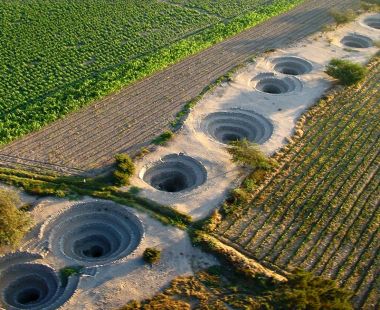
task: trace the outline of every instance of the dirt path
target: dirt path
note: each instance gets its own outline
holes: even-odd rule
[[[0,165],[9,166],[20,165],[30,169],[34,167],[76,174],[103,167],[112,162],[114,154],[122,152],[134,152],[164,130],[177,113],[187,101],[199,94],[204,87],[236,65],[243,62],[255,54],[273,48],[283,47],[317,31],[324,24],[332,20],[328,13],[331,8],[345,8],[356,4],[358,0],[311,0],[289,12],[248,30],[187,59],[171,67],[103,99],[80,111],[50,125],[38,132],[31,134],[0,149]]]

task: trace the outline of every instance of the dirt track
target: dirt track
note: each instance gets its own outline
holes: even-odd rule
[[[328,12],[332,7],[339,8],[349,7],[359,2],[355,0],[311,0],[289,12],[248,30],[164,70],[127,88],[116,94],[111,95],[80,111],[50,125],[42,130],[27,136],[0,149],[0,165],[7,166],[21,165],[25,168],[35,167],[75,174],[81,173],[106,166],[112,162],[114,154],[122,152],[132,153],[163,131],[186,102],[200,93],[204,87],[236,65],[245,61],[255,54],[273,48],[282,47],[298,40],[320,29],[321,26],[331,20]]]

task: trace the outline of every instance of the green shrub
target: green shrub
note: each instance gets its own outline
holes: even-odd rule
[[[30,217],[28,213],[18,209],[17,206],[20,202],[19,198],[17,194],[11,191],[1,189],[0,192],[0,247],[7,246],[16,247],[29,229],[32,222]]]
[[[335,309],[348,310],[353,308],[349,301],[353,294],[350,291],[340,288],[335,281],[323,278],[319,276],[315,276],[311,273],[296,269],[294,273],[288,276],[288,282],[280,284],[271,296],[272,303],[275,309]]]
[[[153,264],[159,261],[161,256],[161,251],[157,249],[153,248],[146,248],[143,254],[143,259],[148,263]]]
[[[117,165],[117,167],[115,171],[114,172],[114,176],[117,185],[122,186],[129,185],[130,183],[130,177],[134,174],[135,170],[135,167],[133,162],[131,158],[126,154],[117,154],[115,157]]]
[[[364,66],[345,60],[336,59],[332,59],[327,67],[326,73],[335,78],[339,80],[341,84],[347,86],[355,84],[362,80],[367,74],[367,70]]]
[[[166,131],[156,138],[152,140],[152,143],[156,145],[162,145],[166,144],[169,140],[171,140],[174,135],[172,131],[168,130]]]
[[[71,266],[69,267],[65,267],[60,270],[60,274],[62,285],[66,286],[69,277],[72,275],[79,274],[81,270],[84,267],[80,266]]]
[[[352,10],[343,11],[332,10],[330,13],[331,15],[334,19],[336,23],[336,24],[340,25],[343,24],[348,23],[355,20],[356,16],[356,13]]]
[[[245,165],[250,167],[268,170],[275,166],[275,162],[269,158],[261,151],[257,145],[252,143],[245,139],[231,142],[227,148],[228,151],[232,157],[232,160],[236,163]]]

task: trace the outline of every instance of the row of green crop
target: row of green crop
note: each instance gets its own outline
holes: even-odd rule
[[[132,60],[120,63],[113,67],[106,70],[95,71],[96,73],[73,82],[65,84],[63,88],[51,89],[48,93],[37,96],[30,96],[26,93],[39,87],[42,83],[37,77],[35,85],[33,78],[25,80],[23,86],[12,85],[12,90],[18,98],[12,98],[8,100],[2,97],[6,102],[3,107],[12,108],[5,113],[1,113],[0,132],[0,143],[8,142],[31,131],[36,130],[68,113],[81,107],[111,92],[116,91],[129,84],[169,65],[225,39],[230,36],[290,9],[303,0],[275,0],[270,5],[260,7],[256,10],[234,19],[227,24],[217,23],[201,32],[179,41]],[[59,75],[66,70],[65,64],[53,63],[55,73]],[[15,68],[10,68],[5,64],[2,68],[10,74],[14,71],[20,71],[27,78],[28,74]],[[50,74],[48,78],[52,81],[58,77]],[[27,95],[23,97],[17,90]],[[45,47],[41,46],[39,50],[43,51]],[[16,50],[21,50],[21,44]],[[5,95],[4,89],[0,94]],[[79,51],[82,45],[78,45]],[[54,45],[50,48],[54,51]],[[41,66],[46,67],[42,62]]]
[[[292,182],[293,179],[300,181],[302,176],[317,162],[311,162],[309,166],[302,166],[303,158],[311,158],[315,154],[320,157],[324,155],[324,153],[320,151],[322,146],[328,147],[333,140],[329,140],[325,133],[327,133],[336,138],[340,135],[336,134],[346,127],[348,123],[353,116],[353,114],[347,114],[345,109],[350,109],[351,111],[363,110],[362,102],[359,100],[363,95],[365,89],[360,88],[360,91],[356,92],[354,97],[346,101],[350,104],[343,107],[338,113],[334,110],[331,111],[334,118],[329,122],[323,124],[323,126],[313,126],[310,130],[306,130],[301,142],[305,145],[291,155],[291,167],[288,165],[287,169],[282,169],[281,173],[274,178],[267,189],[263,190],[261,195],[256,196],[252,203],[255,207],[254,209],[248,208],[243,217],[245,222],[244,227],[249,230],[250,223],[256,221],[255,217],[249,214],[254,212],[258,215],[262,213],[255,210],[261,210],[261,207],[271,205],[269,200],[279,196],[281,187],[286,189],[285,182]],[[243,238],[244,233],[244,229],[239,231],[236,235]],[[377,89],[371,83],[372,91]],[[339,105],[339,102],[334,102],[335,107]],[[273,208],[271,212],[276,212],[277,208]],[[350,105],[355,104],[355,110]],[[233,232],[237,227],[231,227]],[[260,201],[260,205],[257,205],[256,201]],[[344,118],[346,118],[346,122],[343,122]],[[265,194],[265,198],[261,196]],[[325,117],[325,120],[330,118]],[[298,177],[293,177],[298,175]]]
[[[329,176],[334,178],[336,175],[333,169],[335,164],[342,164],[340,156],[336,156],[337,154],[342,155],[348,153],[349,147],[352,143],[350,136],[355,133],[355,128],[351,128],[350,126],[346,126],[344,131],[339,136],[336,131],[332,131],[327,134],[321,133],[326,139],[326,149],[319,148],[313,155],[309,155],[302,158],[302,164],[299,169],[299,173],[287,179],[293,182],[284,183],[285,185],[280,192],[278,189],[272,194],[271,190],[265,193],[270,195],[270,199],[266,203],[273,211],[265,219],[258,230],[260,233],[261,237],[253,236],[249,236],[245,238],[244,233],[239,236],[238,242],[247,246],[253,239],[257,248],[261,243],[256,241],[263,239],[264,245],[268,245],[277,234],[273,234],[269,237],[270,230],[265,227],[271,227],[277,223],[281,223],[283,228],[275,230],[279,235],[286,230],[287,227],[293,224],[292,219],[296,219],[307,206],[315,204],[311,197],[308,197],[308,191],[324,190],[319,184]],[[340,138],[334,143],[329,139],[335,140],[336,137]],[[293,167],[293,161],[289,168],[296,171]],[[262,236],[262,231],[267,232]],[[281,198],[281,203],[277,200]],[[318,197],[318,193],[314,196]]]
[[[278,207],[272,217],[267,219],[266,224],[270,225],[281,222],[284,227],[291,226],[296,219],[300,217],[303,218],[303,212],[316,204],[323,204],[322,200],[326,195],[325,190],[330,190],[338,184],[336,180],[340,174],[341,170],[345,170],[345,164],[353,160],[355,154],[352,149],[354,146],[359,148],[367,143],[367,135],[363,135],[360,127],[355,127],[348,131],[352,135],[346,137],[347,131],[342,132],[340,137],[344,138],[344,143],[337,145],[331,144],[327,149],[323,151],[326,155],[316,161],[313,157],[306,157],[304,163],[314,162],[318,163],[315,169],[307,169],[307,174],[303,175],[304,182],[298,182],[287,188],[286,193],[287,196]],[[357,141],[355,135],[356,135],[362,139]],[[265,239],[265,243],[269,243],[270,239]],[[363,123],[369,119],[362,119]],[[280,233],[287,229],[281,229]],[[286,211],[282,209],[286,207]]]
[[[298,207],[300,211],[293,224],[289,224],[288,228],[277,242],[272,246],[276,248],[276,255],[270,258],[275,263],[281,265],[286,265],[291,261],[298,264],[296,257],[301,248],[308,248],[309,250],[315,246],[313,236],[317,241],[324,237],[322,233],[324,227],[329,224],[329,220],[338,211],[340,216],[344,214],[344,211],[329,203],[330,196],[323,192],[327,190],[334,195],[345,182],[355,182],[356,178],[362,178],[361,173],[355,174],[362,163],[362,157],[367,161],[371,162],[372,158],[366,156],[374,156],[373,151],[374,144],[366,136],[361,143],[357,143],[353,149],[349,151],[349,155],[345,161],[340,161],[338,169],[334,169],[330,175],[324,178],[326,184],[326,188],[316,192],[302,205]],[[293,253],[285,258],[281,255],[284,253]],[[320,189],[321,185],[315,182],[314,186]],[[366,147],[367,143],[370,149]],[[325,203],[321,200],[327,200]],[[311,232],[316,234],[312,236]]]
[[[328,132],[335,130],[337,125],[342,125],[341,120],[346,114],[347,109],[353,110],[352,103],[354,103],[357,108],[361,108],[361,102],[355,99],[361,96],[366,90],[370,81],[374,75],[371,75],[369,79],[355,92],[352,91],[341,94],[337,101],[333,104],[322,101],[308,113],[309,124],[308,127],[303,129],[304,133],[302,139],[289,147],[287,146],[282,158],[286,158],[286,167],[281,168],[279,173],[276,173],[262,191],[263,192],[269,188],[273,191],[274,184],[280,180],[280,183],[294,174],[294,169],[298,169],[302,162],[299,163],[290,169],[287,162],[293,162],[305,156],[310,156],[312,152],[306,153],[306,146],[315,144],[311,151],[315,151],[322,141],[316,141],[319,137],[318,133],[325,130]],[[255,208],[245,208],[243,212],[237,213],[233,213],[232,216],[226,219],[229,223],[223,227],[220,233],[228,235],[228,231],[237,229],[235,224],[243,224],[242,227],[248,227],[250,222],[255,220],[253,212],[258,215],[260,214],[259,210],[264,211],[267,200],[261,199],[261,195],[256,195],[250,205],[255,205]],[[329,122],[329,118],[325,117],[316,121],[315,120],[325,115],[328,112],[335,117],[335,122]],[[371,84],[371,89],[377,89]],[[350,97],[353,92],[354,97]]]
[[[16,107],[54,91],[59,88],[97,72],[110,69],[140,55],[167,45],[193,32],[218,22],[218,19],[201,14],[195,11],[172,6],[164,3],[148,1],[116,1],[112,4],[104,0],[88,1],[35,1],[18,1],[2,2],[0,6],[2,26],[0,37],[2,44],[0,51],[1,74],[0,89],[2,99],[0,105],[1,113],[12,111]]]
[[[361,199],[356,204],[356,208],[360,210],[358,215],[348,227],[346,222],[347,230],[339,241],[339,243],[333,251],[331,257],[322,259],[321,267],[318,270],[318,272],[326,272],[337,278],[342,278],[343,273],[348,271],[347,267],[350,261],[355,259],[358,256],[353,253],[363,247],[358,246],[361,242],[361,238],[367,234],[369,234],[366,239],[369,240],[370,235],[375,231],[379,224],[380,210],[378,207],[374,212],[374,207],[377,201],[379,193],[379,174],[377,174],[377,180],[370,183]],[[340,261],[332,259],[336,255],[339,250],[341,257]]]
[[[301,264],[306,261],[311,260],[311,255],[315,261],[317,255],[313,255],[310,250],[310,246],[319,252],[324,253],[325,248],[321,243],[325,238],[329,238],[329,244],[333,241],[328,237],[337,233],[341,225],[352,212],[356,211],[356,206],[350,202],[355,195],[352,193],[359,193],[360,187],[357,187],[368,181],[373,170],[373,166],[378,164],[375,159],[379,157],[375,145],[364,157],[358,160],[358,164],[349,172],[349,165],[339,177],[341,180],[337,180],[334,185],[341,184],[339,190],[331,188],[331,194],[325,194],[319,204],[326,207],[312,229],[314,230],[306,233],[305,239],[309,239],[307,245],[304,243],[297,247],[292,259],[297,261]],[[318,226],[318,232],[314,229]],[[366,143],[370,143],[367,139]],[[312,246],[310,241],[313,241]],[[338,240],[336,237],[334,241]],[[325,203],[323,200],[327,200]]]

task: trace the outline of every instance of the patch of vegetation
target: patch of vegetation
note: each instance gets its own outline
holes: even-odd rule
[[[155,248],[146,248],[143,253],[143,258],[145,262],[152,264],[156,263],[160,260],[161,256],[161,251]]]
[[[31,218],[27,212],[18,209],[18,205],[20,204],[20,200],[18,196],[15,192],[7,190],[0,189],[0,248],[7,246],[14,248],[18,245],[21,240],[28,231],[32,223]]]
[[[172,131],[168,130],[166,131],[156,138],[152,140],[152,143],[156,145],[164,145],[173,138],[174,135]]]
[[[333,11],[330,11],[331,16],[333,17],[337,25],[340,25],[348,23],[354,21],[357,15],[355,11],[351,10],[341,11],[335,10],[331,10]]]
[[[262,5],[261,1],[221,1],[221,6],[230,7],[234,3],[237,8],[230,20],[186,7],[177,6],[161,1],[121,1],[87,0],[75,2],[46,0],[41,4],[39,0],[25,1],[1,1],[0,6],[3,22],[8,25],[0,34],[0,41],[7,42],[7,46],[0,51],[2,81],[0,87],[2,99],[0,118],[0,144],[6,143],[20,136],[40,128],[108,94],[150,75],[227,38],[293,8],[305,0],[274,0]],[[247,4],[252,8],[244,12],[242,3]],[[17,57],[8,51],[17,51]]]
[[[363,0],[365,1],[360,1],[360,5],[363,10],[369,12],[380,12],[380,1],[378,0]]]
[[[113,186],[114,177],[104,176],[93,178],[73,177],[69,177],[54,175],[43,175],[31,172],[0,167],[0,181],[10,185],[23,188],[28,194],[43,196],[54,196],[78,199],[82,196],[90,196],[98,198],[112,200],[118,203],[130,206],[148,213],[153,217],[165,224],[173,225],[183,229],[191,223],[191,217],[178,211],[173,208],[161,205],[150,200],[140,197],[134,193],[122,191],[118,188]]]
[[[68,280],[70,276],[80,274],[80,273],[83,268],[82,266],[69,266],[61,269],[60,270],[60,275],[61,281],[63,286],[66,286],[68,282]]]
[[[359,64],[346,60],[336,59],[332,59],[326,69],[326,73],[335,78],[338,79],[341,84],[347,86],[353,85],[363,80],[367,73],[367,69],[363,66]]]
[[[275,161],[267,157],[260,149],[256,144],[249,142],[246,138],[241,140],[233,141],[228,144],[227,150],[232,157],[232,159],[235,163],[242,164],[249,167],[259,169],[270,170],[276,165]]]
[[[311,274],[300,269],[296,269],[293,273],[288,276],[288,281],[284,283],[279,284],[275,290],[267,298],[269,304],[275,309],[330,309],[349,310],[353,309],[350,299],[352,296],[352,292],[339,287],[335,281]]]
[[[167,289],[152,298],[139,302],[133,300],[119,310],[146,309],[215,309],[221,310],[236,309],[288,310],[301,309],[332,310],[336,309],[349,310],[353,309],[349,302],[350,293],[338,288],[335,282],[297,270],[294,275],[290,275],[288,282],[280,284],[271,282],[264,278],[248,279],[237,276],[230,268],[223,266],[213,266],[206,270],[198,272],[193,276],[187,277],[179,277],[173,280]]]
[[[118,186],[125,186],[130,184],[130,178],[135,172],[135,168],[134,164],[132,160],[129,156],[128,154],[116,154],[115,157],[117,166],[116,169],[113,174],[115,179]]]

